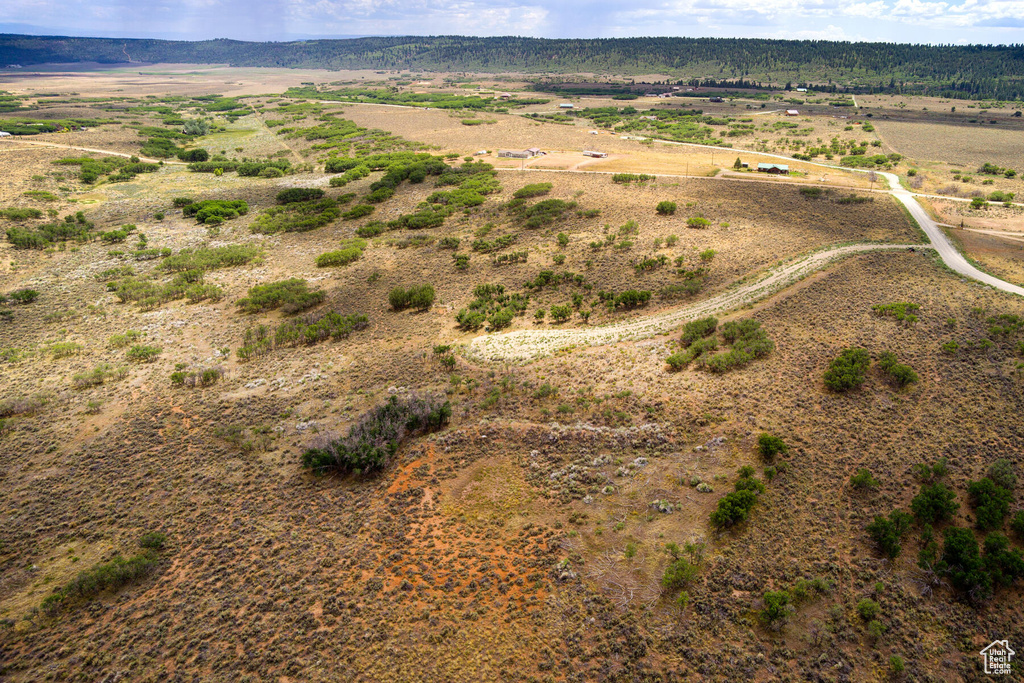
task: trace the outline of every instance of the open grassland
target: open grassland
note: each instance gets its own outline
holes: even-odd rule
[[[1019,128],[1007,128],[996,126],[929,124],[925,122],[876,121],[879,132],[896,151],[913,159],[937,161],[956,166],[973,173],[975,167],[987,162],[1010,168],[1019,165],[1024,154],[1024,139]]]

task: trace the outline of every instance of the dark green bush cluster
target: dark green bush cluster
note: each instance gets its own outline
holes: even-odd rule
[[[507,204],[508,210],[520,220],[526,229],[536,229],[550,225],[564,218],[568,212],[576,208],[577,204],[558,199],[546,199],[531,205],[522,199],[514,199]]]
[[[461,243],[459,238],[452,236],[447,236],[440,239],[437,244],[439,249],[457,250]]]
[[[150,310],[170,301],[185,298],[194,303],[208,299],[219,302],[223,295],[223,290],[215,285],[203,283],[203,271],[197,269],[178,272],[170,283],[161,283],[148,278],[140,278],[132,276],[107,282],[107,290],[113,292],[121,303],[135,302],[144,310]]]
[[[330,471],[361,474],[381,470],[386,467],[404,440],[414,435],[439,429],[449,422],[452,412],[450,403],[439,396],[412,394],[406,397],[391,396],[388,402],[365,413],[344,438],[325,437],[302,455],[302,464],[306,468],[321,474]]]
[[[677,203],[670,201],[660,201],[656,207],[656,212],[660,215],[674,215],[677,209]]]
[[[498,266],[509,264],[524,263],[528,261],[528,252],[524,250],[525,251],[508,252],[501,254],[496,254],[492,255],[492,264]]]
[[[468,308],[461,309],[456,315],[456,321],[465,330],[476,330],[483,326],[486,321],[489,325],[491,330],[498,330],[509,326],[515,316],[522,316],[527,309],[529,301],[529,295],[513,294],[506,294],[504,285],[496,284],[483,284],[475,287],[473,293],[475,299],[469,304]]]
[[[669,285],[658,290],[658,295],[666,299],[674,299],[694,295],[700,292],[703,288],[705,281],[703,277],[696,277],[694,278],[686,278],[685,282]]]
[[[452,211],[449,207],[439,206],[426,206],[410,214],[403,214],[387,223],[387,227],[394,230],[401,229],[414,230],[435,228],[441,226]]]
[[[778,454],[786,454],[788,451],[788,446],[780,437],[764,432],[759,435],[758,440],[758,449],[759,453],[764,460],[768,462],[773,462]]]
[[[223,173],[236,171],[242,162],[235,161],[220,157],[214,157],[212,161],[190,163],[187,168],[190,172],[205,173]]]
[[[141,552],[128,558],[116,555],[108,562],[98,564],[91,568],[81,572],[68,584],[56,590],[44,599],[41,609],[47,615],[54,616],[63,608],[77,601],[85,601],[95,597],[105,591],[117,590],[151,573],[159,561],[158,551],[162,549],[167,539],[163,534],[147,534],[140,539]]]
[[[281,206],[270,207],[261,211],[250,228],[254,233],[273,234],[284,232],[304,232],[322,227],[338,219],[342,214],[336,200],[330,198],[307,201],[294,200]]]
[[[33,302],[38,298],[39,294],[38,290],[27,288],[14,290],[5,294],[0,294],[0,303],[5,303],[8,301],[18,304],[28,304]]]
[[[896,355],[887,351],[880,354],[878,361],[878,366],[889,378],[894,383],[900,387],[904,387],[912,383],[919,381],[919,376],[910,366],[898,363]]]
[[[915,303],[903,302],[896,302],[887,304],[877,304],[872,306],[872,310],[876,315],[884,317],[894,317],[897,321],[911,324],[918,321],[918,317],[915,313],[920,310],[920,305]]]
[[[368,318],[361,314],[344,315],[335,311],[326,311],[307,315],[281,323],[273,332],[269,326],[261,325],[246,330],[243,337],[243,346],[236,350],[236,354],[241,361],[261,357],[276,348],[295,346],[302,344],[310,345],[332,338],[336,340],[347,338],[352,332],[364,329],[368,326]]]
[[[630,310],[646,306],[649,302],[651,297],[651,292],[647,290],[642,290],[630,289],[617,294],[612,301],[612,307],[626,310]]]
[[[901,539],[909,529],[912,520],[911,516],[901,510],[895,510],[887,517],[878,514],[867,527],[867,531],[878,548],[883,554],[892,559],[896,558],[901,553]]]
[[[224,376],[224,370],[220,367],[212,367],[214,368],[183,369],[175,370],[170,377],[171,383],[178,386],[184,386],[190,388],[210,386],[217,383]]]
[[[656,180],[656,176],[645,174],[617,173],[612,176],[613,182],[617,184],[644,183]]]
[[[668,262],[668,257],[664,255],[655,256],[646,256],[632,265],[638,274],[643,272],[657,269],[667,264]]]
[[[236,305],[245,313],[258,313],[280,307],[286,313],[293,313],[313,307],[323,302],[327,295],[322,290],[310,291],[306,279],[291,278],[286,280],[259,285],[250,288],[247,296],[236,301]]]
[[[856,489],[872,489],[877,488],[879,484],[868,469],[864,468],[860,468],[854,475],[851,475],[850,482],[851,486]]]
[[[169,248],[165,247],[163,248],[155,248],[138,250],[131,253],[133,259],[137,261],[142,261],[153,260],[159,258],[165,258],[171,255],[173,251]]]
[[[193,149],[183,149],[178,151],[177,154],[178,159],[185,162],[204,162],[209,160],[210,156],[209,152],[203,148],[195,148]]]
[[[156,346],[146,345],[133,345],[126,353],[126,357],[129,361],[138,362],[151,362],[162,353],[162,348]]]
[[[388,300],[393,310],[397,311],[412,307],[420,311],[429,309],[433,305],[435,298],[435,290],[431,284],[424,284],[420,285],[414,285],[407,288],[399,287],[393,288],[389,293]]]
[[[489,241],[482,238],[475,239],[471,244],[471,248],[475,251],[482,253],[489,253],[500,249],[509,247],[518,240],[518,235],[514,234],[509,234],[497,237],[494,241]]]
[[[325,193],[323,189],[317,188],[309,188],[295,187],[283,190],[278,193],[275,198],[278,204],[286,204],[298,202],[304,202],[315,201],[323,198]]]
[[[199,223],[210,224],[218,224],[226,220],[236,218],[247,213],[249,208],[247,203],[243,200],[203,200],[185,206],[182,210],[183,216],[188,217],[195,216]]]
[[[67,158],[59,159],[51,163],[58,165],[75,165],[80,167],[79,180],[86,184],[94,184],[101,176],[110,175],[111,181],[124,181],[132,179],[138,173],[154,172],[159,169],[159,164],[141,163],[134,157],[128,159],[116,156],[109,156],[98,159],[93,159],[89,157]]]
[[[870,357],[867,351],[861,348],[847,348],[830,363],[829,367],[825,374],[824,379],[826,386],[834,391],[843,392],[860,386],[866,379],[866,373],[870,364]]]
[[[248,177],[280,177],[286,173],[292,168],[289,160],[285,159],[279,159],[271,161],[246,161],[238,164],[234,169],[239,176]],[[222,169],[226,172],[228,168]]]
[[[735,490],[719,500],[716,510],[712,512],[710,520],[713,525],[718,528],[728,527],[747,519],[751,510],[756,503],[758,494],[764,491],[764,484],[753,477],[753,469],[748,467],[740,470],[740,476],[735,485]]]
[[[994,337],[999,336],[1007,336],[1021,332],[1024,328],[1024,317],[1013,314],[1000,314],[1000,315],[989,317],[986,321],[989,335]]]
[[[355,230],[355,234],[359,237],[364,238],[370,238],[375,237],[383,233],[387,228],[383,222],[377,221],[372,221],[360,227]]]
[[[21,221],[41,218],[43,215],[42,211],[32,208],[25,208],[9,207],[0,210],[0,217],[12,221]]]
[[[971,505],[975,513],[975,524],[978,529],[984,531],[1001,529],[1005,519],[1009,514],[1013,496],[1012,490],[999,485],[988,477],[969,483],[968,489]]]
[[[89,233],[95,228],[94,224],[87,220],[83,212],[79,210],[76,214],[65,216],[63,221],[37,226],[33,228],[23,228],[15,226],[8,228],[6,232],[8,239],[15,248],[45,249],[54,243],[71,240],[82,242],[88,241],[90,237]]]
[[[184,249],[170,257],[163,260],[160,264],[160,269],[171,272],[178,272],[194,270],[203,271],[243,265],[259,260],[262,256],[262,251],[258,246],[236,244],[219,247],[205,247],[197,249]]]
[[[529,184],[517,190],[513,193],[513,197],[517,199],[523,199],[541,196],[548,194],[552,188],[552,183],[535,183],[533,184]]]
[[[716,332],[718,325],[718,319],[714,317],[707,317],[691,321],[685,324],[681,340],[684,346],[689,346],[694,342],[711,335]]]
[[[575,284],[586,289],[589,288],[583,275],[573,273],[568,271],[556,274],[553,270],[543,270],[532,280],[524,283],[524,287],[528,289],[534,289],[541,290],[548,286],[556,288],[562,283]]]
[[[684,589],[697,578],[699,567],[703,560],[704,544],[697,542],[686,542],[682,549],[674,542],[665,544],[665,550],[670,556],[670,561],[663,573],[661,581],[663,589],[667,592],[671,592]]]
[[[936,572],[947,577],[953,587],[961,593],[972,603],[981,603],[991,597],[996,587],[1012,585],[1017,579],[1024,577],[1024,557],[1020,550],[1011,549],[1007,537],[1000,533],[992,532],[984,539],[983,552],[979,552],[978,543],[973,532],[967,529],[952,527],[944,531],[944,544],[941,558],[935,566]]]
[[[694,327],[688,332],[684,332],[684,338],[685,350],[672,355],[667,361],[672,369],[679,370],[695,360],[701,369],[712,372],[724,372],[744,366],[756,359],[764,357],[774,349],[774,343],[761,328],[759,321],[748,319],[725,323],[719,330],[725,342],[732,346],[729,350],[718,353],[714,353],[718,348],[717,338],[708,336],[714,332],[714,328],[707,330],[713,318],[694,321]],[[703,332],[708,332],[705,336],[687,344],[685,338]]]

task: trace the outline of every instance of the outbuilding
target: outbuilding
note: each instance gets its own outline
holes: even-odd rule
[[[562,103],[558,106],[562,109],[573,109],[574,105],[571,103]]]
[[[799,111],[794,109],[790,109],[786,110],[786,116],[799,116]]]
[[[13,137],[11,133],[4,131],[0,131],[0,138],[9,138]]]
[[[605,152],[603,152],[592,150],[584,150],[583,153],[584,156],[598,158],[605,158],[609,155]]]

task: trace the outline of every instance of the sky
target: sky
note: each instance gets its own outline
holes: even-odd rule
[[[626,0],[343,0],[7,0],[0,21],[0,32],[107,37],[136,37],[196,40],[216,38],[247,40],[286,40],[367,35],[509,35],[556,38],[606,38],[644,36],[739,37],[928,43],[1024,44],[1024,0]]]

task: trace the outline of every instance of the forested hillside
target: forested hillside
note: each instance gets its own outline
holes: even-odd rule
[[[487,72],[641,74],[660,73],[677,78],[741,79],[779,86],[789,81],[830,84],[866,90],[906,91],[963,98],[982,97],[1017,99],[1024,97],[1024,46],[940,46],[749,39],[690,38],[546,39],[507,37],[385,37],[269,43],[216,40],[197,42],[0,35],[0,65],[95,61],[101,63],[146,62],[225,63],[237,66],[263,66],[344,69],[404,69],[426,71],[474,71]]]

